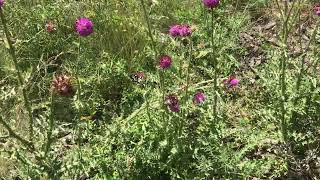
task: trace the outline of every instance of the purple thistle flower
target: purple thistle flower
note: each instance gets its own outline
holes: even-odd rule
[[[320,4],[319,4],[315,6],[314,9],[316,15],[319,16],[320,16]]]
[[[224,83],[230,88],[237,86],[239,84],[239,80],[234,76],[230,76],[227,80],[224,80]]]
[[[175,95],[171,94],[169,95],[165,98],[165,103],[168,107],[170,111],[174,112],[178,112],[180,111],[180,107],[178,98]]]
[[[181,25],[174,25],[172,26],[171,26],[169,30],[169,34],[173,37],[177,37],[180,36],[180,31]]]
[[[0,8],[2,8],[4,4],[5,0],[0,0]]]
[[[180,35],[181,37],[185,37],[191,35],[191,31],[192,33],[190,26],[188,25],[184,25],[180,26]]]
[[[76,25],[76,30],[79,35],[84,37],[87,36],[88,36],[93,33],[93,24],[91,20],[87,18],[83,17],[81,18],[79,18],[76,22],[75,27]]]
[[[193,103],[196,104],[200,104],[204,103],[206,97],[205,96],[204,92],[200,91],[199,91],[197,92],[196,92],[193,98]]]
[[[170,56],[166,55],[162,55],[159,60],[159,65],[161,69],[167,69],[171,67],[172,62],[172,58]]]
[[[170,27],[169,33],[172,37],[176,38],[177,37],[185,37],[191,35],[192,32],[190,26],[188,25],[174,25]]]
[[[208,8],[212,9],[218,6],[220,2],[220,0],[203,0],[203,4]]]
[[[229,83],[231,87],[237,86],[239,82],[239,80],[235,78],[236,79],[232,79]]]

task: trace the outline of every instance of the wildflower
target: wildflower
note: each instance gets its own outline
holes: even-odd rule
[[[227,80],[224,80],[224,83],[230,88],[237,86],[239,84],[239,80],[234,76],[230,76]]]
[[[208,8],[212,9],[218,6],[220,2],[220,0],[203,0],[203,4]]]
[[[168,107],[170,111],[174,112],[178,112],[180,111],[180,107],[178,98],[175,95],[171,94],[169,95],[165,98],[165,103]]]
[[[161,69],[167,69],[171,67],[172,62],[172,58],[170,56],[166,55],[162,55],[159,60],[159,65]]]
[[[172,27],[171,25],[169,32],[172,37],[176,37],[180,36],[180,33],[181,25],[173,25]]]
[[[205,96],[204,92],[200,91],[199,91],[197,92],[196,92],[193,98],[193,103],[196,104],[200,104],[204,103],[205,100]]]
[[[169,33],[172,37],[176,38],[177,37],[185,37],[191,35],[191,31],[192,33],[190,26],[188,25],[174,25],[170,27]]]
[[[145,73],[141,71],[137,72],[136,72],[134,76],[139,79],[144,79],[145,77]]]
[[[52,21],[50,21],[45,24],[45,28],[48,33],[51,33],[55,31],[56,30],[56,26],[55,25]]]
[[[190,26],[188,25],[184,25],[180,26],[180,35],[181,37],[185,37],[191,35],[191,31],[192,33]]]
[[[91,20],[87,18],[83,17],[81,18],[79,18],[76,22],[75,27],[76,25],[76,30],[79,35],[84,37],[87,36],[88,36],[93,33],[93,24]]]
[[[139,71],[135,73],[134,73],[131,78],[132,78],[133,81],[139,84],[140,83],[141,83],[145,80],[146,76],[144,72],[140,71]]]
[[[63,96],[68,96],[73,94],[73,90],[71,82],[71,78],[69,76],[65,75],[59,75],[61,76],[56,76],[53,81],[52,84],[53,89],[60,95]]]
[[[0,0],[0,8],[2,8],[4,4],[5,0]]]
[[[315,6],[314,9],[315,12],[317,16],[320,16],[320,4],[319,4]]]

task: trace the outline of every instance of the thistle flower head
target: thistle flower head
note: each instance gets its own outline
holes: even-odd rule
[[[320,4],[319,4],[315,6],[314,9],[316,15],[319,16],[320,16]]]
[[[185,37],[191,35],[192,32],[190,26],[188,25],[181,25],[180,30],[180,35],[181,37]]]
[[[145,73],[142,71],[138,71],[140,72],[136,72],[134,76],[139,79],[144,79],[145,77]]]
[[[199,91],[197,92],[196,92],[193,98],[193,103],[196,104],[200,104],[204,103],[205,100],[205,96],[204,92],[200,91]]]
[[[52,87],[59,95],[64,96],[68,96],[73,94],[73,90],[71,82],[71,78],[69,76],[65,75],[59,75],[54,78],[52,82]]]
[[[75,25],[77,33],[81,36],[86,37],[84,36],[88,36],[93,33],[93,24],[91,20],[87,18],[83,17],[77,20]]]
[[[239,84],[239,80],[234,76],[230,76],[228,79],[224,80],[225,85],[229,87],[230,88],[237,86]]]
[[[140,84],[138,83],[142,83],[146,78],[146,76],[144,72],[142,71],[137,71],[139,72],[135,72],[131,77],[134,82]]]
[[[185,37],[191,35],[192,32],[190,26],[188,25],[174,25],[170,27],[169,32],[170,35],[175,38],[178,37]]]
[[[0,0],[0,8],[2,8],[4,4],[5,0]]]
[[[165,99],[165,103],[168,107],[170,111],[175,112],[179,112],[180,110],[179,100],[178,100],[177,96],[176,96],[172,94],[168,95]]]
[[[218,6],[220,2],[220,0],[203,0],[203,4],[208,8],[212,9]]]
[[[177,37],[180,36],[180,31],[181,25],[174,25],[172,26],[171,26],[169,30],[169,34],[173,37]]]
[[[48,33],[51,33],[55,31],[56,30],[56,26],[52,21],[49,21],[45,24],[45,28]]]
[[[159,59],[159,65],[161,69],[167,69],[171,67],[172,62],[172,58],[170,56],[166,55],[162,55]]]

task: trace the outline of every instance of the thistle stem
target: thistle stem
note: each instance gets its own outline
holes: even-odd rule
[[[11,56],[14,63],[15,68],[18,79],[19,86],[21,87],[23,96],[24,104],[28,112],[29,120],[29,141],[32,142],[34,134],[33,129],[34,120],[33,119],[32,110],[31,106],[30,101],[28,98],[26,90],[23,86],[24,86],[22,74],[18,64],[18,61],[16,55],[14,46],[12,41],[10,35],[4,15],[2,8],[0,8],[0,16],[3,26],[5,34],[9,47],[9,52]]]
[[[9,133],[9,136],[14,138],[20,141],[23,145],[27,147],[31,150],[33,151],[34,149],[32,142],[29,141],[25,139],[16,133],[15,132],[10,126],[7,122],[2,119],[2,116],[0,116],[0,123],[6,128]]]
[[[190,77],[190,63],[192,59],[192,54],[193,46],[191,40],[190,43],[190,50],[189,61],[187,61],[187,70],[186,74],[187,72],[186,83],[185,97],[186,109],[186,118],[187,120],[188,110],[188,95],[189,91]]]
[[[315,77],[315,86],[312,81],[311,79],[310,86],[310,92],[307,97],[306,99],[305,112],[307,115],[309,112],[309,111],[311,104],[311,100],[314,92],[318,83],[318,79],[319,78]],[[314,45],[315,45],[313,49],[313,52],[315,59],[313,63],[313,71],[312,73],[313,77],[317,75],[317,68],[319,64],[319,54],[317,52],[317,47],[315,42],[314,40]],[[319,108],[316,109],[319,110]],[[318,22],[317,24],[319,24]]]
[[[148,34],[152,44],[151,44],[153,49],[155,53],[155,57],[157,58],[158,54],[155,43],[152,33],[150,20],[148,15],[144,1],[145,0],[140,0],[144,15],[146,22],[147,22]]]
[[[285,5],[284,14],[287,16],[283,23],[282,30],[282,45],[283,43],[282,52],[282,56],[280,69],[281,73],[280,79],[281,93],[281,118],[280,116],[281,122],[281,129],[283,137],[284,142],[287,142],[288,140],[288,133],[286,117],[286,108],[285,108],[287,100],[286,87],[286,66],[288,55],[287,57],[287,52],[288,28],[288,21],[289,17],[288,10],[288,3],[289,2],[285,1]]]
[[[52,90],[51,95],[51,105],[50,110],[49,125],[49,129],[47,133],[47,141],[46,146],[45,153],[44,157],[46,157],[50,149],[50,147],[52,143],[53,137],[52,139],[52,134],[54,126],[54,113],[53,115],[54,107],[54,93]]]
[[[78,55],[76,67],[76,76],[78,88],[77,93],[77,99],[78,103],[80,103],[79,109],[78,110],[80,114],[81,110],[80,112],[81,108],[81,84],[79,72],[79,63],[80,59],[81,47],[81,37],[79,37],[78,48]]]
[[[298,76],[296,86],[296,91],[298,95],[300,92],[301,83],[303,75],[305,71],[305,67],[304,66],[306,56],[310,46],[312,42],[314,42],[316,34],[317,31],[319,26],[319,22],[317,22],[316,26],[309,41],[301,58],[300,67]],[[294,102],[294,104],[295,106],[298,102],[298,98],[296,98]]]
[[[157,59],[159,54],[156,47],[152,32],[151,27],[150,19],[149,18],[144,1],[145,0],[140,0],[141,5],[143,10],[144,16],[147,23],[148,31],[148,35],[151,41],[152,48],[153,50],[155,55],[155,59]],[[161,89],[162,93],[162,100],[163,112],[164,110],[162,117],[164,122],[165,118],[165,93],[164,74],[159,69],[158,73],[159,73]]]
[[[78,107],[77,118],[75,124],[75,128],[78,134],[78,155],[80,160],[82,160],[81,143],[81,134],[79,122],[81,119],[82,108],[81,97],[81,84],[79,70],[79,64],[81,53],[81,37],[79,37],[78,48],[78,57],[76,67],[76,76],[78,88],[77,93],[77,103]]]
[[[215,56],[214,39],[214,33],[215,35],[214,28],[214,12],[212,8],[211,10],[211,20],[212,32],[211,37],[212,55],[213,59],[214,73],[214,82],[213,99],[213,111],[214,123],[218,122],[217,121],[217,88],[218,90],[217,83],[218,65],[218,64],[217,60]]]
[[[182,58],[179,58],[179,76],[180,80],[179,78],[180,82],[182,80],[182,76],[183,64],[182,57],[183,59],[184,54],[182,49],[181,54],[181,56]],[[181,39],[180,41],[179,45],[180,43],[180,48],[183,48],[183,44]]]

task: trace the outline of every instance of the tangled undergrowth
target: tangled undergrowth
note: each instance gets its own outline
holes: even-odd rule
[[[262,0],[185,0],[181,1],[139,0],[118,1],[94,0],[75,1],[65,0],[51,1],[47,0],[9,1],[0,0],[1,27],[0,32],[0,129],[0,179],[222,179],[320,179],[320,173],[320,118],[319,57],[318,50],[320,42],[319,24],[320,6],[316,1]]]

